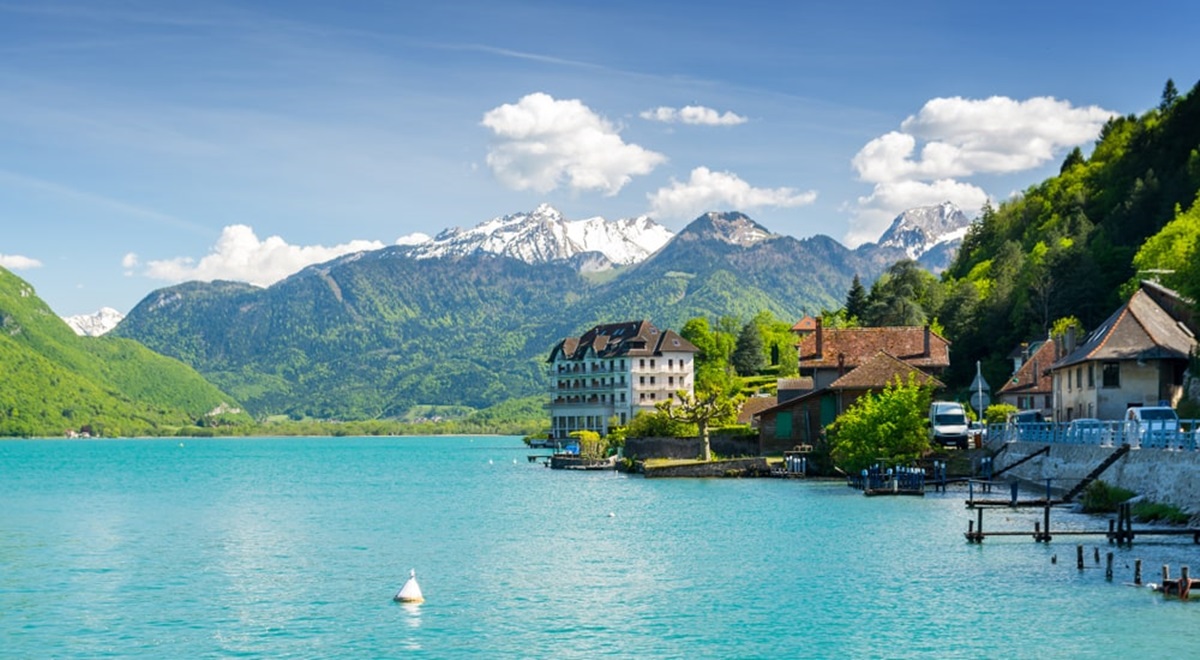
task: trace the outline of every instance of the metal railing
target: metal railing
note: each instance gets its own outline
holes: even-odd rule
[[[988,441],[992,443],[1025,442],[1048,444],[1066,444],[1111,447],[1128,444],[1135,449],[1156,449],[1178,451],[1195,451],[1200,449],[1200,420],[1150,420],[1142,421],[1102,420],[1086,422],[993,424],[987,426]]]

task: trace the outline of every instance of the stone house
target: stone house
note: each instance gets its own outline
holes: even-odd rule
[[[1184,378],[1190,361],[1197,351],[1196,324],[1189,302],[1173,291],[1151,282],[1142,282],[1132,296],[1077,347],[1070,335],[1061,342],[1059,357],[1050,367],[1053,391],[1053,413],[1055,422],[1079,418],[1122,419],[1130,407],[1153,405],[1177,405],[1183,395]]]
[[[789,450],[798,445],[814,445],[821,439],[824,428],[833,422],[837,416],[868,392],[878,392],[898,379],[905,384],[911,376],[918,383],[940,389],[943,385],[939,380],[920,368],[883,350],[879,350],[872,356],[863,360],[856,358],[856,366],[825,386],[761,411],[758,415],[760,435],[760,453],[772,453]]]
[[[1021,410],[1038,410],[1045,418],[1051,418],[1053,414],[1053,395],[1052,380],[1049,369],[1058,356],[1055,343],[1050,341],[1033,342],[1026,346],[1014,360],[1015,369],[1013,375],[997,392],[997,402],[1009,404]]]

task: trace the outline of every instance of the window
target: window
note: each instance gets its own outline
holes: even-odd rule
[[[646,394],[643,392],[639,394],[640,400],[644,401],[646,397]]]
[[[669,376],[668,379],[668,385],[670,386],[674,386],[674,382],[675,380],[673,376]]]
[[[650,379],[650,384],[653,385],[655,384],[656,380],[654,376],[651,376]]]
[[[644,368],[645,366],[645,360],[643,359],[639,359],[639,368]]]
[[[656,360],[652,359],[650,361],[650,367],[653,368],[655,367],[655,361]]]
[[[1082,389],[1082,366],[1076,368],[1075,376],[1076,376],[1075,380],[1075,384],[1077,389]]]
[[[639,376],[639,384],[641,385],[645,385],[645,376]]]
[[[620,402],[622,403],[626,402],[626,393],[621,391],[620,396]]]
[[[649,397],[651,400],[655,400],[656,396],[654,392],[650,393]]]
[[[1116,362],[1105,362],[1102,366],[1102,387],[1107,388],[1120,388],[1120,365]]]
[[[1089,389],[1094,389],[1095,385],[1094,368],[1094,363],[1088,363],[1087,380]]]
[[[669,358],[668,363],[668,369],[673,369],[674,367],[674,360]]]

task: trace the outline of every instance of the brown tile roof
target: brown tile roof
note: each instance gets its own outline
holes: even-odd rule
[[[756,396],[745,399],[742,403],[738,414],[737,421],[740,424],[746,424],[750,423],[752,417],[762,411],[773,406],[777,403],[777,398],[773,396],[767,397]]]
[[[798,378],[777,379],[776,386],[776,390],[795,391],[811,390],[814,386],[814,380],[810,377],[800,377]]]
[[[949,367],[949,342],[935,332],[929,331],[927,327],[914,326],[908,327],[852,328],[823,328],[802,338],[799,344],[800,369],[827,368],[839,368],[839,355],[844,356],[844,368],[851,369],[863,363],[880,351],[885,351],[897,358],[914,366],[928,368]],[[929,335],[930,353],[925,355],[925,334],[928,330]],[[822,355],[817,355],[818,338],[822,345]]]
[[[1164,296],[1173,292],[1156,286],[1150,291],[1144,283],[1125,304],[1117,310],[1090,335],[1080,347],[1054,364],[1053,368],[1057,369],[1092,360],[1173,359],[1186,360],[1197,344],[1195,337],[1182,320],[1177,319],[1160,304]]]
[[[697,348],[672,330],[661,331],[648,321],[639,320],[620,323],[597,325],[578,338],[569,337],[561,340],[554,346],[547,361],[552,362],[560,352],[567,360],[583,360],[589,355],[589,350],[598,358],[653,356],[661,355],[664,351],[679,352],[698,352]]]
[[[916,368],[909,363],[899,359],[884,351],[880,351],[856,368],[850,371],[830,384],[828,389],[837,390],[879,390],[898,379],[903,383],[907,383],[911,374],[918,384],[939,388],[944,385],[937,379]]]
[[[791,329],[792,332],[809,332],[816,329],[816,321],[813,317],[806,315],[794,324]]]
[[[1051,341],[1040,342],[1038,347],[1023,363],[1013,376],[1000,388],[999,393],[1004,394],[1031,394],[1050,393],[1052,389],[1052,379],[1048,371],[1055,358],[1055,344]]]

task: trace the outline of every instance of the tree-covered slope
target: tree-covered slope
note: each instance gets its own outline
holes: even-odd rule
[[[65,431],[86,429],[104,435],[141,435],[159,433],[199,422],[219,406],[234,407],[236,403],[183,363],[160,355],[129,339],[79,337],[35,295],[31,285],[0,267],[0,384],[0,435],[62,435]],[[246,414],[222,414],[224,421],[250,421]]]
[[[605,281],[588,280],[566,265],[533,265],[497,255],[481,254],[453,258],[413,259],[397,247],[354,255],[309,268],[266,289],[225,282],[185,284],[156,291],[134,308],[113,334],[134,338],[155,350],[182,359],[259,414],[285,413],[297,417],[364,419],[403,417],[412,406],[457,404],[477,408],[545,392],[545,354],[558,339],[616,319],[649,318],[661,327],[680,327],[689,318],[730,316],[745,321],[765,310],[786,319],[835,305],[859,267],[869,279],[881,266],[823,236],[804,241],[778,236],[744,245],[729,242],[702,217],[652,258]]]
[[[1195,87],[1182,98],[1165,94],[1160,105],[1142,115],[1112,118],[1105,127],[1089,157],[1076,150],[1065,159],[1060,174],[1028,189],[1020,196],[988,210],[967,235],[956,259],[947,272],[947,307],[940,312],[954,343],[959,380],[968,377],[976,359],[986,360],[1000,379],[1006,378],[1003,356],[1022,341],[1044,337],[1054,320],[1074,315],[1090,330],[1120,305],[1133,279],[1162,277],[1168,284],[1187,290],[1187,275],[1173,266],[1181,260],[1155,259],[1153,255],[1169,253],[1176,247],[1189,254],[1179,240],[1195,242],[1195,232],[1178,232],[1184,239],[1165,238],[1135,266],[1134,255],[1179,215],[1176,227],[1185,227],[1200,186],[1200,94]]]

